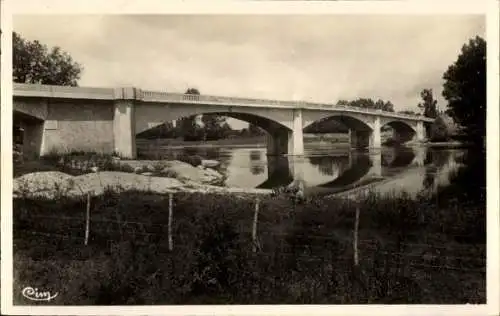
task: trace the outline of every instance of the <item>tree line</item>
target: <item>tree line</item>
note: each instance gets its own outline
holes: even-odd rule
[[[486,115],[486,41],[477,35],[464,44],[458,57],[446,70],[443,75],[444,82],[442,95],[447,102],[445,112],[459,126],[462,138],[470,141],[475,144],[484,144]],[[77,86],[84,68],[67,53],[57,46],[50,48],[36,40],[32,41],[23,38],[17,33],[13,31],[13,81],[20,83]],[[217,139],[235,136],[250,136],[261,135],[265,132],[257,126],[251,125],[246,129],[239,131],[233,130],[224,117],[209,114],[196,117],[180,118],[175,126],[169,122],[150,131],[145,132],[145,134],[169,137],[183,137],[187,140],[204,140]],[[437,102],[434,98],[432,89],[423,89],[420,95],[423,101],[417,106],[422,110],[424,116],[436,119],[434,123],[427,127],[427,131],[432,140],[445,140],[449,138],[446,124],[437,109]],[[379,109],[386,111],[394,112],[394,106],[390,101],[374,100],[367,98],[360,98],[352,101],[341,100],[336,103],[340,106],[344,105],[364,108]],[[347,132],[347,127],[340,122],[333,120],[322,120],[310,126],[305,132]],[[201,93],[195,88],[191,88],[186,91],[187,94],[197,94]],[[399,113],[417,114],[412,111],[406,110]],[[196,123],[201,119],[201,124]]]

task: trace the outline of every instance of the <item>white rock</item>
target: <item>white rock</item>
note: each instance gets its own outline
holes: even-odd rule
[[[220,165],[220,162],[215,160],[202,160],[201,165],[203,165],[205,167],[210,168],[214,168]]]

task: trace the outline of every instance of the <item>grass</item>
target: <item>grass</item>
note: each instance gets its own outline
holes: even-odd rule
[[[14,162],[14,177],[18,177],[28,173],[46,171],[59,171],[76,176],[91,172],[91,169],[95,167],[100,171],[115,171],[133,173],[138,173],[151,172],[155,175],[168,176],[168,177],[177,176],[176,172],[169,170],[164,170],[164,166],[159,164],[153,165],[151,169],[146,166],[136,170],[128,165],[123,163],[119,163],[114,159],[126,160],[115,154],[106,154],[95,152],[74,151],[72,152],[62,153],[52,152],[40,158],[30,160]],[[154,157],[148,157],[148,161],[154,158],[156,160],[177,160],[188,163],[196,167],[202,163],[202,157],[195,155],[184,155],[175,156],[161,155]]]
[[[157,304],[326,304],[359,303],[485,303],[485,207],[455,199],[423,196],[412,198],[404,194],[387,198],[370,194],[355,202],[337,199],[309,198],[297,205],[284,196],[261,198],[258,226],[259,251],[252,252],[251,232],[254,215],[255,197],[250,195],[227,195],[175,193],[173,208],[173,252],[167,248],[168,196],[141,192],[114,193],[108,190],[103,196],[92,198],[91,205],[90,241],[88,247],[83,245],[86,202],[76,199],[51,200],[19,198],[14,200],[14,284],[15,304],[29,303],[20,294],[21,288],[26,285],[43,288],[49,287],[61,294],[51,303],[76,305]],[[356,208],[360,209],[359,228],[360,267],[353,267],[352,231],[354,226]]]

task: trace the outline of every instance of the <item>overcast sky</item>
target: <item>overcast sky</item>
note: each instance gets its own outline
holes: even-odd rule
[[[205,94],[292,100],[295,99],[334,103],[340,99],[352,99],[360,97],[380,98],[394,103],[396,110],[415,109],[420,99],[419,92],[424,88],[432,88],[442,107],[446,105],[441,97],[443,72],[455,61],[463,44],[476,35],[485,36],[485,22],[482,16],[402,15],[383,16],[355,15],[254,16],[222,15],[203,16],[199,15],[115,16],[60,15],[56,16],[15,16],[13,28],[28,40],[38,40],[50,46],[59,46],[85,67],[80,86],[111,86],[132,85],[140,88],[183,93],[189,87],[195,87]]]

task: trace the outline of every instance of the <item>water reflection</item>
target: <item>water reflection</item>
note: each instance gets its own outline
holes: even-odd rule
[[[249,152],[250,168],[250,172],[254,175],[259,175],[264,173],[265,172],[265,168],[263,164],[261,163],[262,159],[263,152],[258,150],[252,150]]]
[[[295,181],[301,181],[309,192],[326,193],[340,192],[363,184],[384,179],[397,178],[397,184],[392,184],[385,189],[390,190],[403,190],[417,191],[423,189],[431,190],[448,182],[449,173],[456,169],[461,151],[429,149],[425,147],[412,147],[384,148],[377,152],[369,152],[351,151],[347,149],[315,147],[308,146],[305,158],[298,158],[282,156],[267,156],[265,148],[192,147],[178,148],[162,148],[161,150],[172,152],[183,155],[198,155],[205,159],[214,159],[220,161],[219,171],[226,175],[225,185],[245,188],[270,188],[289,185]]]

